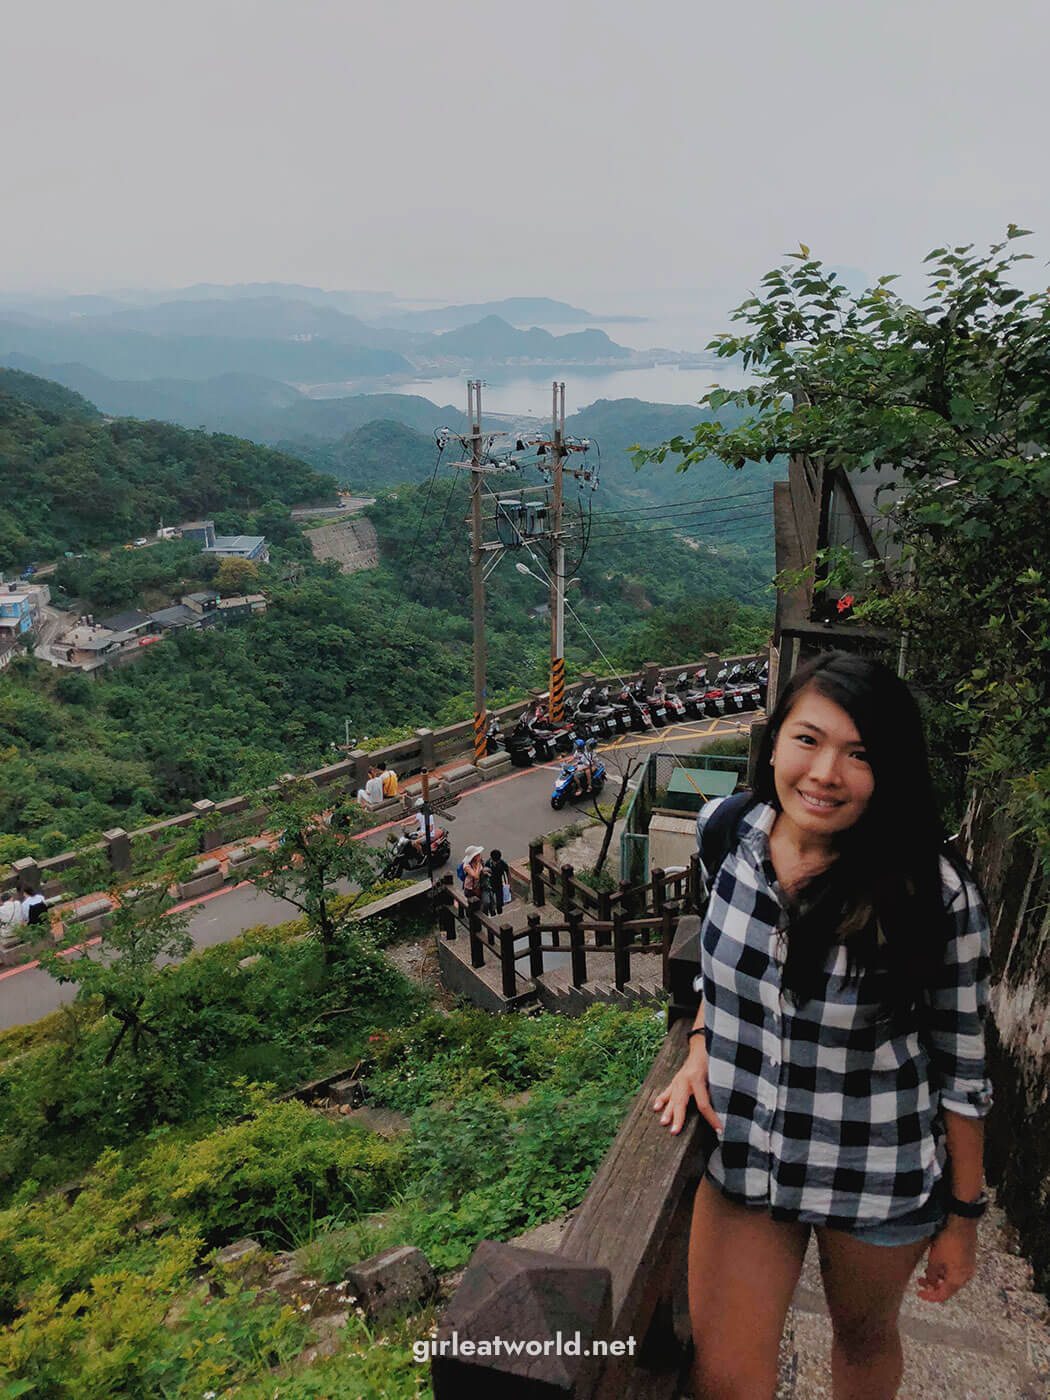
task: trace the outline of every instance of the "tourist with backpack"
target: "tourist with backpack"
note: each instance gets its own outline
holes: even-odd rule
[[[944,1303],[973,1276],[978,1220],[988,1205],[982,1190],[983,1118],[991,1107],[982,1040],[988,993],[988,922],[976,884],[962,861],[945,850],[918,709],[904,682],[874,660],[836,651],[812,660],[791,678],[769,721],[758,753],[753,794],[706,805],[697,827],[710,895],[701,936],[702,996],[685,1064],[652,1105],[675,1134],[693,1102],[716,1135],[694,1206],[688,1264],[697,1394],[771,1400],[776,1390],[778,1347],[811,1230],[815,1230],[833,1335],[832,1393],[836,1400],[892,1400],[902,1379],[899,1309],[912,1275],[926,1255],[918,1297]]]
[[[21,904],[21,921],[24,925],[33,926],[49,922],[47,905],[44,897],[34,885],[27,884],[22,887],[23,897]]]

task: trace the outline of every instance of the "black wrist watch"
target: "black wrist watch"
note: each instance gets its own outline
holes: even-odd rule
[[[948,1213],[967,1219],[977,1220],[983,1217],[989,1207],[989,1197],[983,1190],[974,1201],[964,1202],[949,1194],[947,1202],[947,1209]]]

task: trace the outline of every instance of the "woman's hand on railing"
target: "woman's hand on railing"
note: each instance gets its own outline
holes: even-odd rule
[[[653,1111],[662,1112],[661,1124],[669,1126],[671,1134],[678,1134],[684,1124],[690,1100],[694,1101],[701,1115],[717,1133],[722,1133],[723,1126],[711,1104],[708,1092],[708,1068],[706,1048],[702,1034],[691,1037],[688,1057],[667,1088],[655,1096],[652,1103]]]

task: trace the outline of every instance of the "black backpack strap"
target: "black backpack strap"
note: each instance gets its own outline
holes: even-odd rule
[[[747,791],[727,797],[719,803],[715,811],[704,826],[700,848],[700,856],[710,883],[727,856],[735,847],[741,822],[746,812],[757,804],[753,792]]]

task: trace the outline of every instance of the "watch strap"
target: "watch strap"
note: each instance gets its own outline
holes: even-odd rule
[[[977,1198],[970,1202],[964,1202],[949,1194],[947,1202],[948,1213],[967,1219],[980,1219],[986,1212],[989,1205],[989,1199],[986,1192],[981,1192]]]

